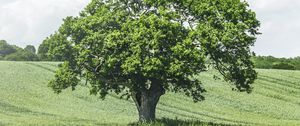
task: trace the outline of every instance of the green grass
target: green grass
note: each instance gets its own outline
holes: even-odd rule
[[[109,95],[104,101],[99,100],[97,96],[90,96],[88,88],[82,87],[78,87],[76,91],[66,90],[60,95],[54,94],[52,90],[47,87],[47,82],[54,76],[54,72],[57,67],[58,63],[44,62],[34,63],[36,62],[0,62],[0,125],[83,125],[136,125],[137,119],[137,113],[134,104],[131,100],[122,100],[114,95]],[[158,122],[154,125],[216,125],[220,124],[227,125],[300,125],[300,71],[270,70],[257,70],[259,74],[258,79],[254,85],[254,91],[250,94],[236,92],[231,90],[231,85],[220,80],[213,80],[214,72],[203,73],[199,77],[208,91],[205,95],[207,100],[199,103],[193,103],[192,99],[180,94],[168,93],[162,97],[158,106],[157,111]]]

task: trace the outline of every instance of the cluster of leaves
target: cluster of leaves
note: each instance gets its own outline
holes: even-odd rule
[[[5,40],[0,40],[0,60],[17,61],[37,61],[38,59],[37,55],[36,54],[36,50],[34,46],[30,45],[28,45],[23,49],[17,46],[8,44]]]
[[[51,36],[46,38],[39,47],[38,50],[38,55],[40,59],[40,60],[45,61],[65,61],[69,59],[73,52],[71,45],[71,44],[67,39],[66,37],[61,34],[56,33],[52,35]]]
[[[254,63],[256,68],[265,69],[277,69],[294,70],[300,70],[300,57],[290,58],[278,58],[271,56],[255,56],[257,57],[253,57],[252,59]]]
[[[252,55],[250,48],[254,43],[258,34],[259,21],[256,20],[255,13],[248,9],[248,3],[238,0],[130,0],[92,0],[90,4],[82,11],[78,17],[67,17],[57,33],[66,44],[58,48],[58,52],[65,50],[71,50],[72,54],[67,54],[68,58],[66,62],[57,73],[55,78],[49,85],[57,92],[68,87],[75,87],[78,82],[76,77],[83,77],[89,82],[91,90],[91,94],[99,94],[103,98],[110,92],[114,92],[119,93],[123,91],[130,93],[150,89],[154,86],[158,86],[166,90],[177,92],[183,91],[187,95],[193,97],[194,101],[199,101],[204,99],[202,93],[204,90],[199,80],[194,79],[195,76],[211,66],[219,71],[227,81],[231,82],[235,85],[237,90],[250,92],[252,84],[256,78],[256,73],[253,68],[253,64],[250,58]],[[46,55],[51,55],[56,53],[49,53]],[[57,50],[48,48],[53,51]]]

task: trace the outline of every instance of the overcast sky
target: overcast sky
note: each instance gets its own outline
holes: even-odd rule
[[[59,27],[62,22],[62,19],[67,16],[76,15],[85,7],[90,0],[0,0],[0,40],[2,39],[6,40],[10,43],[23,47],[29,44],[35,45],[37,47],[42,41],[46,37],[53,33]],[[247,0],[250,4],[251,8],[256,11],[258,19],[261,21],[261,31],[262,35],[259,36],[255,46],[253,49],[258,55],[272,55],[278,57],[291,57],[300,56],[300,42],[298,39],[300,36],[300,0]]]

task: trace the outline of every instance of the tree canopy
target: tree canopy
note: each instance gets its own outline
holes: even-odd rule
[[[0,40],[0,56],[5,56],[9,54],[13,53],[17,51],[13,46],[8,44],[5,40]]]
[[[28,45],[23,49],[34,54],[36,53],[36,50],[34,46],[32,45]]]
[[[68,60],[70,55],[72,55],[73,51],[72,50],[71,44],[67,39],[66,37],[61,34],[56,33],[52,35],[51,36],[46,38],[39,47],[38,51],[38,55],[40,59],[40,60],[49,61],[63,61]]]
[[[212,67],[218,70],[223,76],[225,80],[232,83],[238,91],[242,91],[251,92],[252,88],[251,85],[256,78],[256,73],[253,68],[253,64],[250,59],[252,55],[250,48],[254,43],[258,34],[259,22],[256,18],[255,13],[248,8],[247,2],[238,0],[124,0],[92,0],[90,4],[76,17],[68,17],[64,19],[64,24],[59,28],[58,33],[63,38],[68,41],[67,46],[74,53],[69,53],[67,60],[56,73],[55,78],[48,84],[59,94],[63,89],[70,88],[75,89],[81,78],[85,78],[90,89],[90,94],[100,95],[102,99],[109,93],[114,92],[122,96],[131,97],[135,101],[139,114],[140,120],[149,121],[155,119],[155,107],[160,98],[166,91],[177,92],[184,92],[187,96],[191,96],[195,102],[205,99],[202,94],[206,91],[201,84],[201,80],[194,78],[200,73]]]

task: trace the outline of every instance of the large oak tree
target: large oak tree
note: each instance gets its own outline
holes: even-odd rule
[[[91,94],[99,95],[103,98],[110,93],[116,93],[122,96],[131,97],[137,106],[140,121],[151,121],[155,119],[155,109],[160,97],[167,91],[174,92],[183,92],[188,96],[193,98],[195,102],[205,99],[202,94],[205,90],[202,86],[200,80],[194,78],[200,73],[212,67],[218,70],[223,76],[225,80],[233,84],[238,91],[242,91],[251,92],[251,85],[256,78],[256,73],[250,60],[252,53],[249,49],[254,43],[258,34],[259,23],[254,12],[249,9],[247,2],[239,0],[92,0],[90,4],[76,17],[67,17],[58,31],[63,36],[69,41],[73,53],[69,55],[68,60],[63,64],[57,72],[54,79],[49,83],[56,93],[60,93],[64,89],[71,87],[73,90],[80,82],[81,78],[85,79],[90,89]]]

